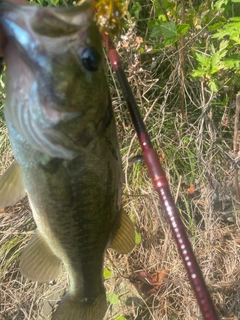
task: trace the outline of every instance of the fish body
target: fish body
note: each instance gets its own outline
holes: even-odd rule
[[[23,275],[34,281],[45,282],[55,279],[60,273],[62,263],[66,266],[69,278],[69,290],[53,315],[52,320],[99,320],[103,318],[107,308],[105,291],[102,278],[104,253],[107,247],[111,247],[121,253],[130,252],[134,246],[134,231],[132,223],[122,209],[121,196],[121,162],[116,133],[116,128],[107,81],[104,70],[104,62],[99,33],[93,21],[91,6],[87,2],[76,8],[45,8],[25,6],[17,6],[3,2],[0,6],[0,22],[9,38],[5,53],[5,60],[7,68],[7,99],[4,110],[15,161],[0,179],[0,203],[2,207],[13,204],[27,193],[37,227],[36,233],[24,250],[20,258],[20,269]]]

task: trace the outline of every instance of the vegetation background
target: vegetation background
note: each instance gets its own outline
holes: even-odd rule
[[[115,42],[122,59],[124,68],[156,150],[164,168],[175,200],[206,281],[221,319],[240,319],[240,194],[238,173],[240,161],[239,143],[240,81],[240,0],[171,1],[165,0],[131,0],[125,16],[122,36]],[[106,253],[104,276],[108,295],[109,307],[106,319],[119,320],[147,319],[180,320],[201,319],[201,315],[188,281],[186,274],[157,196],[154,191],[146,169],[139,156],[141,152],[122,94],[114,74],[108,67],[109,82],[117,124],[123,164],[124,179],[124,207],[136,225],[136,247],[131,254],[122,256],[110,251]],[[54,282],[40,285],[24,279],[18,271],[18,256],[35,229],[27,198],[11,208],[0,209],[0,320],[47,319],[67,285],[66,275]],[[0,171],[4,171],[13,160],[2,109],[5,98],[4,73],[0,78]],[[64,0],[30,0],[31,4],[64,6]]]

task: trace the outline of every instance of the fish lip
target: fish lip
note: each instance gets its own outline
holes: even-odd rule
[[[61,8],[55,7],[43,7],[27,5],[17,5],[11,2],[1,0],[0,5],[0,17],[15,20],[20,17],[24,18],[28,21],[33,20],[42,20],[44,15],[48,14],[52,15],[52,17],[62,21],[70,25],[74,26],[82,27],[88,24],[92,19],[94,14],[93,10],[93,6],[91,5],[91,1],[83,1],[79,6],[59,7]],[[83,15],[79,14],[83,12]]]

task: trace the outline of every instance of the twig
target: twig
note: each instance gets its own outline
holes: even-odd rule
[[[167,21],[170,22],[169,18],[168,17],[166,9],[165,9],[163,4],[161,0],[158,0],[158,2],[165,16]]]
[[[239,132],[238,128],[239,124],[240,103],[240,94],[237,94],[236,97],[236,109],[234,125],[234,136],[233,141],[234,157],[235,159],[238,157],[239,149],[239,142],[238,140],[239,136]],[[234,180],[236,195],[237,200],[240,201],[240,191],[238,179],[238,168],[236,165],[234,175]]]
[[[180,51],[180,75],[181,93],[181,106],[180,106],[182,117],[184,118],[186,117],[185,108],[185,54],[184,50],[185,44],[185,36],[183,35],[181,36]],[[185,11],[184,0],[181,0],[182,7],[181,10],[181,23],[184,24],[185,22]]]
[[[178,199],[180,187],[181,187],[182,179],[182,175],[180,175],[179,179],[179,183],[178,184],[176,193],[174,202],[175,202],[176,205]]]

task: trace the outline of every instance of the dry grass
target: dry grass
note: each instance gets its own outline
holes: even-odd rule
[[[233,117],[230,113],[228,128],[221,124],[221,117],[230,110],[226,108],[222,115],[214,109],[221,101],[210,93],[204,83],[193,82],[187,75],[185,86],[185,101],[188,112],[187,119],[180,116],[179,54],[167,50],[155,57],[147,54],[141,56],[137,50],[141,39],[136,37],[134,31],[130,30],[125,40],[118,46],[124,61],[130,82],[146,124],[165,169],[173,194],[192,243],[194,250],[221,319],[240,319],[240,257],[239,203],[236,199],[233,180],[235,171],[239,164],[232,151]],[[201,319],[201,315],[160,205],[144,165],[140,163],[133,164],[129,161],[140,152],[135,133],[116,81],[113,76],[110,86],[117,122],[123,163],[124,183],[124,207],[134,222],[137,230],[141,235],[141,241],[131,254],[122,256],[108,250],[105,264],[112,274],[105,282],[107,292],[115,292],[119,298],[119,303],[110,306],[105,319],[115,319],[119,316],[123,316],[127,319],[150,320],[194,320]],[[54,283],[39,285],[22,278],[18,270],[18,256],[33,232],[34,226],[26,198],[13,208],[7,208],[0,213],[0,320],[12,319],[21,320],[48,319],[43,314],[43,308],[47,314],[67,287],[66,273]],[[144,271],[154,275],[164,269],[170,270],[168,275],[153,295],[139,293],[129,279],[135,272]],[[1,123],[1,169],[3,172],[13,158],[6,139],[6,127]],[[190,184],[194,184],[194,193],[190,195],[188,189]],[[191,68],[191,59],[189,55],[186,64]],[[48,309],[48,300],[51,305]]]

